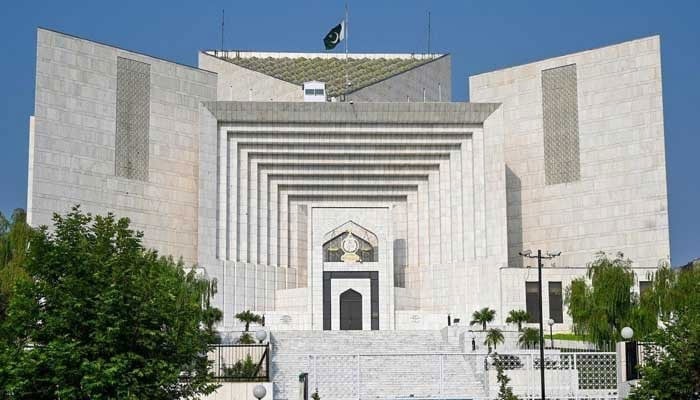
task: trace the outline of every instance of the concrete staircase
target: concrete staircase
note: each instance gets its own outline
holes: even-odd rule
[[[485,389],[484,354],[465,354],[458,344],[445,342],[440,331],[272,331],[270,337],[272,348],[271,369],[275,399],[297,399],[299,387],[299,374],[308,372],[310,392],[317,390],[322,399],[381,399],[407,397],[437,397],[483,398]]]

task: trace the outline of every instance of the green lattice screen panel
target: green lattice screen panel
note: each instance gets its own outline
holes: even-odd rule
[[[577,88],[577,75],[576,64],[541,71],[543,112],[545,179],[547,185],[578,181],[580,176],[579,128],[578,119]]]
[[[125,58],[117,57],[117,91],[116,114],[115,165],[115,175],[127,178],[144,181],[148,181],[149,153],[150,85],[150,65],[145,63]]]

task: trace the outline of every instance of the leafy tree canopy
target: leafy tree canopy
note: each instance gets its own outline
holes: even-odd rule
[[[24,210],[20,209],[16,209],[13,213],[11,219],[7,220],[4,215],[0,212],[0,321],[4,320],[6,313],[6,309],[14,291],[14,287],[17,282],[21,280],[26,280],[28,276],[23,267],[23,263],[27,253],[30,235],[32,230],[26,222],[26,214]]]
[[[574,323],[574,332],[585,335],[590,341],[600,345],[620,340],[620,330],[626,326],[630,326],[641,335],[647,334],[654,330],[656,323],[656,316],[647,309],[639,308],[639,297],[632,294],[635,277],[631,267],[631,260],[627,259],[620,253],[614,258],[609,258],[603,253],[599,253],[594,261],[588,265],[587,277],[575,278],[566,290],[565,301],[568,307],[568,312]]]
[[[647,298],[641,300],[653,303],[658,311],[663,327],[644,338],[654,346],[643,346],[647,351],[644,356],[645,364],[641,371],[642,378],[639,385],[628,399],[635,400],[646,400],[651,399],[662,400],[693,399],[700,390],[700,267],[681,271],[666,269],[660,269],[655,278]]]
[[[155,251],[144,249],[141,234],[129,229],[129,219],[115,219],[112,215],[92,217],[76,207],[66,216],[54,215],[54,232],[44,227],[32,234],[28,254],[23,264],[31,279],[18,282],[7,310],[7,318],[0,325],[0,398],[25,399],[167,399],[190,398],[213,391],[206,355],[214,334],[210,328],[220,316],[209,303],[213,284],[169,258],[159,257]]]
[[[613,259],[607,258],[604,254],[600,254],[589,266],[587,277],[590,283],[585,279],[575,279],[567,289],[566,299],[576,332],[584,335],[593,342],[600,343],[621,340],[619,331],[625,326],[632,326],[636,340],[649,343],[642,347],[645,351],[640,383],[629,398],[633,400],[655,400],[690,399],[700,391],[700,268],[689,268],[685,270],[672,270],[665,262],[651,277],[651,287],[640,296],[630,293],[635,278],[631,268],[631,262],[620,255]]]

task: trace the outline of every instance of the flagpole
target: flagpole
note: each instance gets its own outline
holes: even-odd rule
[[[346,96],[349,89],[349,74],[348,63],[349,59],[348,54],[348,44],[349,38],[348,31],[349,33],[348,24],[348,4],[346,0],[345,5],[345,21],[343,29],[344,29],[345,54],[345,76],[346,74],[345,91]]]
[[[429,10],[428,13],[428,39],[427,37],[428,57],[431,58],[432,58],[431,53],[431,14]]]

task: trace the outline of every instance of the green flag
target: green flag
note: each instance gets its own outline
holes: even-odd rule
[[[343,21],[330,30],[323,40],[326,50],[330,50],[336,47],[341,41],[345,39],[345,22]]]

